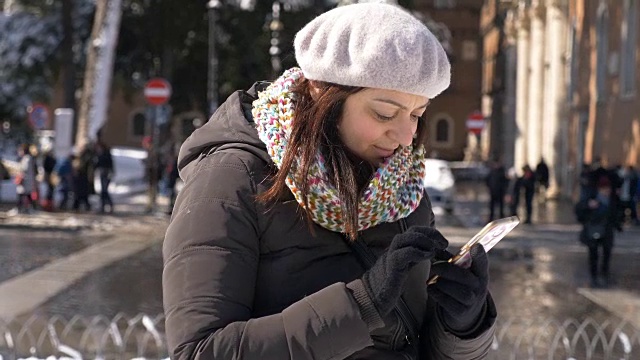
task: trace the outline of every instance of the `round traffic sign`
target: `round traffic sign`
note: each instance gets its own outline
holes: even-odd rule
[[[47,106],[43,104],[35,103],[27,108],[28,118],[29,123],[33,129],[38,130],[42,130],[47,129],[50,125],[50,119],[49,110]]]
[[[147,101],[148,102],[153,105],[161,105],[166,103],[170,97],[172,93],[171,85],[165,79],[161,78],[153,78],[146,83],[144,90],[144,95]]]
[[[485,119],[480,111],[475,111],[470,115],[466,121],[466,126],[468,131],[478,136],[482,131],[485,125]]]

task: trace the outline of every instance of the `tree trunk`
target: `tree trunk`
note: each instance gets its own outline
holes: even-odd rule
[[[110,101],[110,90],[113,71],[113,60],[120,26],[121,6],[121,0],[105,0],[96,2],[96,12],[92,32],[89,41],[80,110],[78,118],[78,130],[76,136],[76,147],[83,148],[89,141],[94,140],[105,122],[108,105]]]
[[[63,107],[75,110],[76,105],[75,96],[76,89],[75,82],[75,65],[73,61],[73,26],[72,22],[73,0],[62,0],[62,17],[63,39],[61,44],[63,73],[63,86],[64,92]]]

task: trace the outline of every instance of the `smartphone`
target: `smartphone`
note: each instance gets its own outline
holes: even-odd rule
[[[487,253],[511,231],[521,222],[517,216],[512,216],[505,218],[499,219],[491,222],[486,225],[461,248],[457,254],[447,261],[464,268],[468,268],[471,264],[471,258],[470,251],[471,247],[477,243],[481,243]],[[428,285],[435,283],[437,280],[437,275],[428,280]]]

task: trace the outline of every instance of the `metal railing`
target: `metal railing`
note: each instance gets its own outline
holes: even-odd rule
[[[38,359],[168,359],[164,331],[164,315],[153,317],[143,314],[130,318],[118,313],[112,320],[101,315],[89,318],[79,316],[75,316],[69,320],[56,316],[47,319],[36,315],[32,316],[25,320],[16,319],[9,321],[0,321],[0,360],[15,360],[23,358]]]
[[[164,315],[152,317],[141,313],[133,318],[119,314],[111,319],[102,316],[88,317],[75,316],[69,320],[57,316],[46,318],[35,315],[25,319],[0,320],[0,360],[35,359],[138,359],[168,359],[164,330]],[[489,359],[508,360],[513,359],[556,359],[575,360],[640,359],[640,329],[627,321],[616,319],[607,319],[599,322],[590,318],[582,320],[573,319],[559,320],[555,319],[529,320],[512,318],[498,321]]]

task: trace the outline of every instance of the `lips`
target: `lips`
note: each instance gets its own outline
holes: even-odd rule
[[[376,146],[374,146],[375,149],[378,157],[385,158],[385,159],[392,156],[395,152],[395,149],[387,149]]]

